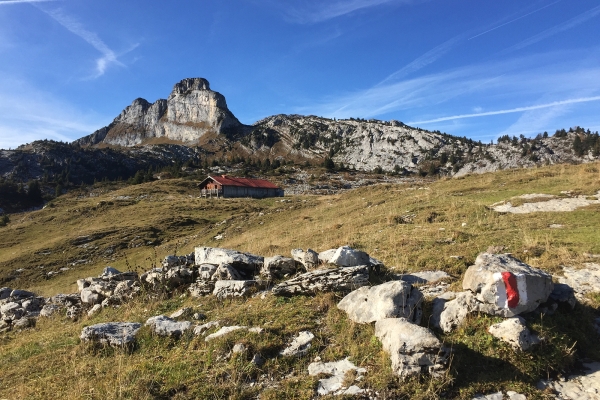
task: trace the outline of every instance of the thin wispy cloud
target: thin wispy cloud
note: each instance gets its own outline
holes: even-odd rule
[[[113,64],[123,67],[126,66],[118,60],[118,55],[107,45],[99,38],[97,34],[86,29],[80,22],[65,14],[61,9],[49,10],[42,10],[57,22],[72,33],[76,35],[92,46],[102,54],[102,56],[96,60],[96,70],[92,78],[97,78],[103,75],[109,66]],[[134,49],[138,45],[136,44],[129,49],[128,52]]]
[[[544,104],[540,104],[531,106],[519,107],[508,109],[491,111],[478,113],[464,114],[457,115],[437,118],[428,120],[407,122],[409,124],[427,124],[453,120],[459,119],[472,118],[505,114],[525,112],[526,111],[536,110],[571,104],[583,103],[595,101],[600,101],[600,96],[569,99]]]
[[[3,5],[15,4],[26,3],[37,3],[44,2],[57,1],[55,0],[0,0],[0,6]]]
[[[548,29],[515,45],[510,47],[499,54],[505,54],[512,51],[521,49],[546,39],[559,33],[569,30],[591,19],[600,14],[600,6],[597,6],[569,20],[564,23]]]
[[[378,86],[394,80],[400,79],[412,73],[417,71],[430,64],[436,61],[443,56],[464,39],[465,35],[459,35],[430,50],[408,64],[399,70],[391,74],[378,84]]]
[[[517,21],[531,15],[536,13],[553,5],[560,2],[562,0],[558,0],[554,2],[530,12],[506,22],[487,30],[469,38],[468,40],[470,40],[481,36],[498,29]]]
[[[317,23],[322,22],[343,16],[359,10],[393,3],[413,3],[422,0],[348,0],[344,1],[338,0],[339,1],[315,2],[307,4],[300,8],[293,7],[286,3],[284,12],[292,22],[305,24],[306,23]]]

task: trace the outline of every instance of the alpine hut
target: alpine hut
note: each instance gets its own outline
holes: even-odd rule
[[[273,183],[266,180],[261,179],[241,178],[224,175],[218,176],[209,176],[199,184],[200,193],[202,197],[223,197],[227,198],[242,197],[262,198],[269,197],[284,197],[284,191]]]

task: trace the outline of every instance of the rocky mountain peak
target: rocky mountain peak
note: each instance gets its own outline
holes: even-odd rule
[[[186,94],[194,90],[210,90],[210,86],[208,80],[201,78],[186,78],[175,84],[171,94],[172,97],[175,94]]]

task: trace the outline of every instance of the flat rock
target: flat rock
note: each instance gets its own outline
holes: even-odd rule
[[[251,295],[254,288],[259,288],[260,284],[258,281],[252,280],[224,280],[215,282],[213,293],[218,299],[222,299],[238,297],[243,297]]]
[[[325,363],[321,362],[314,362],[308,365],[308,372],[310,376],[326,375],[329,377],[320,379],[318,384],[317,393],[320,395],[326,395],[332,393],[338,394],[338,392],[344,392],[347,388],[343,385],[348,371],[356,371],[357,379],[358,379],[366,373],[366,369],[356,367],[347,357],[345,359],[333,362],[329,362]],[[359,391],[354,394],[360,393]]]
[[[428,329],[414,324],[403,318],[389,318],[380,320],[375,323],[375,336],[380,339],[384,350],[390,354],[393,372],[403,378],[420,374],[424,369],[434,376],[438,376],[446,363],[448,356],[448,352],[437,337]]]
[[[305,294],[313,294],[318,292],[339,291],[350,291],[369,284],[369,266],[359,266],[346,268],[342,267],[331,269],[325,269],[312,271],[278,284],[273,287],[272,292],[275,295],[282,295],[287,296]]]
[[[315,336],[311,332],[307,331],[301,331],[294,337],[287,347],[280,352],[280,355],[285,356],[300,356],[305,354],[311,347],[311,343]]]
[[[532,346],[539,343],[539,338],[531,333],[527,327],[523,318],[517,316],[517,317],[508,318],[502,322],[493,325],[489,327],[488,332],[497,338],[507,343],[513,347],[513,349],[523,351],[529,350]]]
[[[178,322],[170,318],[163,315],[152,317],[147,320],[145,325],[150,326],[152,331],[156,334],[160,336],[167,336],[175,338],[179,338],[186,332],[192,328],[192,323],[188,321],[184,321]]]
[[[499,254],[481,253],[477,258],[474,265],[470,266],[465,273],[462,285],[463,289],[471,291],[475,296],[478,302],[486,304],[488,308],[480,307],[480,311],[495,315],[509,317],[523,313],[533,311],[542,303],[546,302],[553,289],[552,276],[542,271],[524,263],[508,254]]]
[[[205,337],[205,341],[207,342],[223,336],[232,332],[243,329],[247,329],[247,326],[226,326],[228,327],[223,327],[221,328],[216,332]]]
[[[558,278],[560,283],[566,284],[572,288],[577,296],[581,297],[588,293],[595,292],[600,292],[600,264],[592,263],[585,263],[584,268],[578,269],[567,267],[562,268],[564,276]]]
[[[107,345],[114,347],[124,347],[132,344],[135,340],[135,336],[141,327],[141,323],[119,322],[109,322],[88,326],[83,328],[80,338],[82,341],[91,342]]]
[[[596,400],[600,399],[600,362],[593,362],[591,363],[584,363],[583,366],[586,370],[584,373],[571,375],[564,381],[547,381],[543,380],[538,383],[538,389],[543,390],[549,388],[556,393],[556,398],[563,400]]]
[[[383,284],[371,287],[362,287],[348,294],[338,303],[337,307],[347,313],[349,318],[355,322],[362,323],[368,323],[387,318],[399,317],[403,317],[412,322],[420,323],[422,312],[422,306],[423,296],[418,289],[414,287],[409,283],[402,281],[391,281]]]

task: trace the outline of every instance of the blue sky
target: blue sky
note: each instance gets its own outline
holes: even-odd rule
[[[225,95],[230,110],[247,125],[272,114],[295,113],[341,118],[353,117],[399,120],[411,125],[488,142],[503,134],[531,136],[541,132],[578,125],[600,131],[600,3],[596,0],[483,1],[479,0],[276,0],[174,1],[0,0],[0,148],[9,148],[38,139],[72,141],[110,123],[134,99],[140,96],[152,102],[168,96],[174,84],[185,77],[205,77],[213,89]]]

